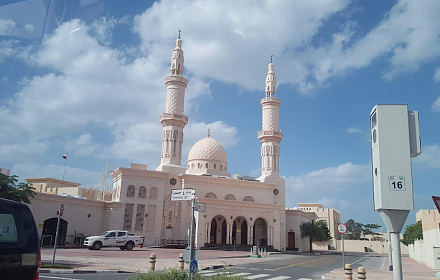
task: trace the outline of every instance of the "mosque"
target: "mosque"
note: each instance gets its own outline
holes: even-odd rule
[[[37,223],[40,228],[42,241],[48,238],[53,239],[53,230],[60,203],[64,204],[64,214],[61,220],[62,243],[78,242],[83,236],[95,234],[112,229],[123,229],[144,237],[145,246],[184,243],[188,240],[192,209],[190,200],[171,200],[172,189],[195,189],[196,202],[205,204],[205,208],[195,212],[195,245],[200,248],[216,244],[255,245],[267,246],[282,251],[288,248],[308,247],[308,241],[300,237],[300,223],[318,219],[315,213],[285,208],[285,181],[279,174],[280,143],[284,136],[279,128],[279,109],[282,101],[277,96],[276,78],[272,59],[268,66],[268,71],[265,83],[265,95],[261,98],[262,114],[262,130],[257,133],[261,144],[261,176],[257,178],[242,176],[231,176],[228,169],[227,155],[221,144],[209,135],[195,143],[189,152],[186,167],[182,166],[182,146],[184,139],[183,129],[189,121],[184,112],[185,90],[189,81],[184,77],[184,54],[182,48],[182,41],[179,34],[171,59],[171,74],[165,79],[166,91],[166,103],[164,112],[160,116],[160,122],[163,126],[161,154],[161,164],[154,170],[149,170],[146,165],[131,164],[129,168],[119,167],[111,175],[113,179],[113,192],[104,199],[98,199],[95,193],[92,199],[78,199],[73,197],[57,195],[61,190],[65,191],[78,189],[78,184],[47,178],[27,179],[39,192],[30,205]],[[339,211],[335,220],[331,220],[330,231],[339,221]],[[86,197],[87,192],[82,191],[82,197]]]

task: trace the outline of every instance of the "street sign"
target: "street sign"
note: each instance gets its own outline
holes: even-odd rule
[[[338,224],[338,225],[337,229],[340,234],[345,234],[347,232],[347,228],[345,224],[342,223]]]
[[[206,204],[204,203],[199,202],[195,202],[195,211],[202,212],[200,213],[205,213],[206,211]]]
[[[197,260],[196,261],[195,259],[191,261],[190,266],[190,272],[192,273],[196,273],[198,269],[198,265]]]
[[[440,212],[440,197],[436,196],[432,196],[432,198],[438,211]]]
[[[192,195],[193,189],[173,189],[171,195],[171,201],[192,200]]]
[[[60,209],[60,213],[59,213],[61,217],[63,215],[64,209],[64,204],[61,204]]]
[[[183,253],[183,258],[186,263],[190,262],[190,257],[191,249],[189,245],[188,247],[186,247]],[[194,256],[194,260],[196,260],[198,261],[200,257],[200,254],[199,249],[195,248],[193,250],[195,251]]]

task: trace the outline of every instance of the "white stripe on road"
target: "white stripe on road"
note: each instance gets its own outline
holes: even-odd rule
[[[230,274],[233,272],[227,271],[220,271],[216,272],[208,273],[203,273],[202,276],[208,276],[219,275],[226,274],[224,275],[229,274]]]
[[[237,277],[249,275],[252,273],[246,273],[242,272],[244,273],[237,273],[230,276],[235,277]]]
[[[250,279],[253,280],[251,279],[256,279],[266,277],[271,275],[269,274],[256,274],[258,275],[253,275],[245,278]]]
[[[249,268],[249,270],[261,270],[258,268]]]
[[[280,280],[289,279],[292,277],[286,276],[279,276],[277,277],[267,279],[270,280]]]

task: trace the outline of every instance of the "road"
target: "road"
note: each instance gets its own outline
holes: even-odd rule
[[[289,255],[281,254],[276,259],[263,262],[234,266],[225,269],[205,270],[198,272],[205,277],[209,278],[215,274],[221,273],[225,273],[229,275],[243,276],[248,279],[277,280],[289,279],[294,280],[319,280],[327,273],[343,266],[342,261],[342,257],[340,253],[332,253],[330,254],[304,255]],[[104,274],[41,274],[40,279],[45,280],[108,280],[119,280],[126,279],[132,274],[118,273],[106,273]],[[345,255],[345,263],[351,263],[354,269],[360,266],[366,267],[367,270],[376,269],[381,269],[384,261],[384,257],[372,256],[368,254],[358,253],[353,253]],[[344,276],[345,275],[341,275],[341,280]]]

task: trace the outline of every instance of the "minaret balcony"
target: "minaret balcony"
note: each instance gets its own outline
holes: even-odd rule
[[[185,126],[188,122],[188,116],[184,115],[185,114],[173,113],[162,113],[160,117],[160,121],[164,126],[164,123],[168,125],[174,125],[172,124],[181,125]]]
[[[283,133],[280,131],[259,131],[258,134],[258,138],[259,138],[261,142],[278,142],[278,143],[282,140],[283,136]]]
[[[281,104],[281,99],[277,97],[266,97],[261,99],[261,105],[271,104],[272,105],[277,105],[279,107]]]

